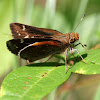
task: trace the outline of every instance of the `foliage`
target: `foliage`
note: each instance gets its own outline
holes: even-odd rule
[[[64,82],[68,79],[71,73],[72,72],[82,74],[100,74],[100,56],[100,49],[96,49],[98,50],[93,50],[89,51],[93,54],[89,54],[83,53],[84,57],[83,55],[84,59],[88,62],[87,63],[86,65],[83,61],[77,62],[74,63],[76,64],[72,67],[68,69],[67,74],[65,72],[65,65],[60,63],[39,63],[26,66],[22,66],[22,67],[15,70],[8,75],[3,82],[2,87],[2,93],[5,95],[1,98],[5,100],[7,97],[7,100],[11,100],[12,98],[16,100],[16,99],[25,100],[29,99],[32,100],[38,100],[45,96],[46,95],[55,88],[62,84]],[[80,60],[79,57],[80,56],[76,56],[77,59]],[[73,59],[72,57],[71,61]]]

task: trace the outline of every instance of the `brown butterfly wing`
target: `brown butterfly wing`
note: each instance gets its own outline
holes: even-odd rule
[[[40,60],[38,59],[44,58],[51,55],[56,54],[58,54],[62,52],[62,50],[65,50],[65,46],[63,46],[63,44],[61,42],[52,40],[50,41],[45,41],[33,43],[32,45],[24,49],[20,52],[20,57],[24,59],[29,60],[31,62],[35,61],[36,60]]]
[[[18,55],[18,53],[21,49],[22,51],[20,54],[22,59],[23,58],[31,61],[37,60],[41,58],[43,58],[56,53],[60,53],[62,50],[66,50],[64,48],[66,47],[64,42],[63,44],[61,41],[50,39],[42,38],[44,39],[38,38],[28,38],[26,39],[14,39],[7,41],[7,46],[9,50],[10,51],[14,54]],[[27,48],[23,50],[22,49],[28,46],[28,45],[32,44],[34,45],[32,45]]]
[[[15,39],[29,38],[39,37],[42,38],[47,37],[51,37],[55,35],[59,35],[63,34],[55,30],[40,28],[31,26],[18,23],[11,23],[10,26],[10,30],[11,28],[12,35],[14,38]]]

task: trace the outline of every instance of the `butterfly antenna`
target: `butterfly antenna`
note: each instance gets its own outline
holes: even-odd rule
[[[85,15],[84,13],[81,19],[77,25],[74,30],[74,32],[79,25],[85,16]]]

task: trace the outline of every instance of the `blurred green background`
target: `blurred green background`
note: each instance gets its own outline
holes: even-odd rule
[[[100,0],[0,0],[0,86],[5,76],[11,71],[18,67],[18,61],[17,57],[16,57],[8,51],[6,45],[6,41],[11,39],[12,38],[9,26],[10,23],[16,22],[31,25],[38,27],[48,28],[52,29],[56,29],[64,34],[73,31],[83,15],[85,13],[86,16],[80,24],[75,31],[75,32],[79,33],[80,39],[79,41],[84,44],[87,44],[87,48],[90,49],[96,46],[98,46],[99,49],[100,47],[99,45],[100,41]],[[53,91],[49,96],[44,98],[44,100],[48,98],[48,100],[53,100],[54,96],[57,100],[99,100],[100,98],[98,99],[98,94],[100,94],[100,87],[98,82],[100,76],[98,75],[94,75],[88,76],[73,74],[70,79],[66,82],[58,89]],[[84,49],[80,46],[77,47],[80,52],[84,51]],[[98,81],[93,81],[94,79]],[[87,92],[89,93],[87,95],[86,91]]]

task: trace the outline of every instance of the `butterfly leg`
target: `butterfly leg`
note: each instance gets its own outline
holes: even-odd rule
[[[88,45],[84,44],[83,44],[79,42],[79,43],[75,45],[75,47],[79,45],[80,43],[82,47],[86,47]]]
[[[28,60],[26,60],[26,64],[29,65],[29,64],[33,64],[35,62],[31,62]]]
[[[72,53],[76,51],[84,62],[86,63],[86,62],[82,56],[81,56],[80,52],[76,49],[71,48],[70,51],[70,53]]]
[[[30,63],[29,60],[26,60],[27,65],[31,64]]]
[[[56,54],[54,54],[50,56],[45,62],[47,62]]]
[[[65,52],[65,73],[67,73],[67,60],[68,48],[67,48]]]
[[[75,47],[79,45],[80,43],[81,45],[87,52],[91,54],[91,52],[89,52],[85,47],[88,45],[84,44],[83,44],[79,42],[79,43],[74,46]]]

